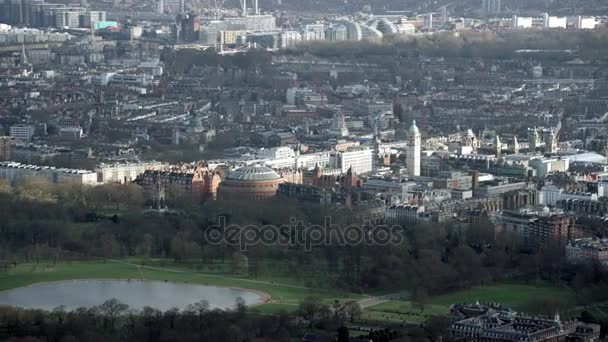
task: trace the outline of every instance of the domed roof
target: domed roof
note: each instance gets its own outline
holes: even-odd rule
[[[418,134],[419,132],[419,130],[417,126],[416,125],[416,121],[414,120],[413,119],[411,127],[409,129],[410,134]]]
[[[247,181],[269,181],[282,179],[281,178],[278,173],[270,168],[257,164],[253,164],[248,166],[242,167],[230,173],[227,178],[228,180]]]

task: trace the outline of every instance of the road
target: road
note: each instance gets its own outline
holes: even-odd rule
[[[358,302],[362,309],[369,307],[387,302],[391,300],[401,299],[405,298],[409,298],[410,294],[408,291],[403,291],[399,292],[385,295],[365,298]]]
[[[156,270],[175,273],[194,274],[198,274],[203,276],[217,278],[233,280],[241,282],[246,282],[278,286],[311,290],[312,288],[308,287],[289,284],[285,284],[273,282],[248,279],[242,278],[223,276],[214,274],[210,274],[199,272],[187,270],[181,270],[162,267],[144,265],[133,263],[123,261],[119,260],[108,259],[108,261],[121,264],[128,265],[136,267],[140,269],[145,269]],[[325,291],[325,290],[314,288],[314,290],[319,291]]]

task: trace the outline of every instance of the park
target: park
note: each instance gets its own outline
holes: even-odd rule
[[[306,297],[315,297],[328,304],[336,302],[359,301],[364,309],[362,318],[368,321],[400,323],[398,322],[420,323],[433,316],[440,316],[448,314],[450,305],[455,303],[498,302],[519,311],[536,312],[545,309],[544,305],[556,301],[566,309],[576,306],[576,297],[570,290],[544,282],[501,283],[475,287],[446,294],[428,297],[426,300],[412,299],[405,290],[401,298],[392,298],[378,301],[369,306],[364,304],[371,298],[383,298],[381,294],[367,295],[307,286],[303,280],[283,274],[265,273],[254,278],[248,275],[236,274],[227,267],[204,268],[198,269],[180,264],[168,259],[143,260],[135,259],[63,262],[55,264],[49,263],[36,263],[20,264],[7,269],[0,274],[0,292],[33,284],[80,279],[123,279],[148,280],[216,286],[250,290],[267,295],[264,302],[251,307],[251,311],[264,314],[275,314],[282,311],[293,312]]]

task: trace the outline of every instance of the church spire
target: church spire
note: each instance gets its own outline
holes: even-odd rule
[[[25,44],[22,44],[22,46],[20,56],[20,63],[21,65],[25,65],[29,64],[29,63],[25,47]]]

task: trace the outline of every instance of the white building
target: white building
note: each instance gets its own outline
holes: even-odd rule
[[[512,26],[515,28],[531,28],[533,24],[533,18],[531,17],[520,17],[516,15],[514,15],[512,19]]]
[[[543,18],[543,26],[546,28],[561,28],[565,29],[567,28],[568,18],[566,17],[559,17],[551,16],[547,13],[544,13]]]
[[[55,27],[60,28],[76,28],[80,27],[80,16],[86,14],[86,8],[82,7],[66,7],[62,8],[58,8],[54,9],[55,21]]]
[[[358,175],[370,173],[373,169],[373,152],[370,148],[355,147],[342,152],[336,152],[333,156],[333,167],[340,169],[342,173],[346,173],[350,167]]]
[[[569,170],[569,158],[558,158],[554,159],[538,158],[539,159],[534,159],[529,162],[529,166],[533,168],[537,171],[537,176],[543,177],[552,172],[565,172]]]
[[[142,162],[140,163],[130,163],[100,164],[96,169],[98,176],[98,181],[101,183],[119,183],[123,184],[132,182],[140,175],[149,170],[160,170],[166,165],[159,162]]]
[[[284,49],[288,48],[293,47],[297,44],[302,41],[302,35],[300,32],[294,31],[282,31],[280,35],[280,48]]]
[[[32,177],[43,178],[55,183],[68,183],[73,182],[85,185],[95,185],[99,184],[97,180],[97,173],[89,170],[65,169],[57,169],[53,167],[29,165],[13,162],[0,162],[0,178],[13,182],[24,177]]]
[[[569,200],[592,201],[598,201],[598,193],[578,192],[570,192],[551,184],[547,184],[539,192],[539,204],[543,205],[554,206],[561,200]]]
[[[406,164],[409,177],[413,177],[420,176],[421,160],[421,136],[418,128],[414,120],[409,130],[408,139],[408,145],[406,151]]]
[[[562,192],[563,194],[563,189],[551,184],[546,184],[539,192],[539,205],[546,205],[555,206],[556,204],[561,198]]]
[[[110,78],[110,83],[114,84],[136,86],[146,87],[146,86],[150,85],[154,78],[150,75],[142,74],[144,75],[124,74],[115,74]]]
[[[348,39],[347,28],[343,25],[337,25],[333,26],[330,26],[326,31],[326,38],[327,40],[336,41],[343,41]]]
[[[319,152],[315,153],[303,154],[296,157],[296,168],[308,169],[312,169],[318,166],[324,169],[330,165],[330,152]]]
[[[575,28],[580,29],[595,29],[597,22],[595,17],[589,17],[577,16],[575,19]]]
[[[325,26],[322,24],[310,24],[305,26],[303,31],[302,34],[302,39],[306,41],[325,40]]]
[[[260,149],[258,154],[259,158],[264,159],[279,159],[294,158],[295,154],[294,150],[290,147],[286,146],[279,147],[275,147],[267,149],[265,148]]]
[[[17,124],[10,127],[10,135],[11,137],[24,142],[28,142],[31,141],[35,131],[34,126],[30,125],[21,124]]]

